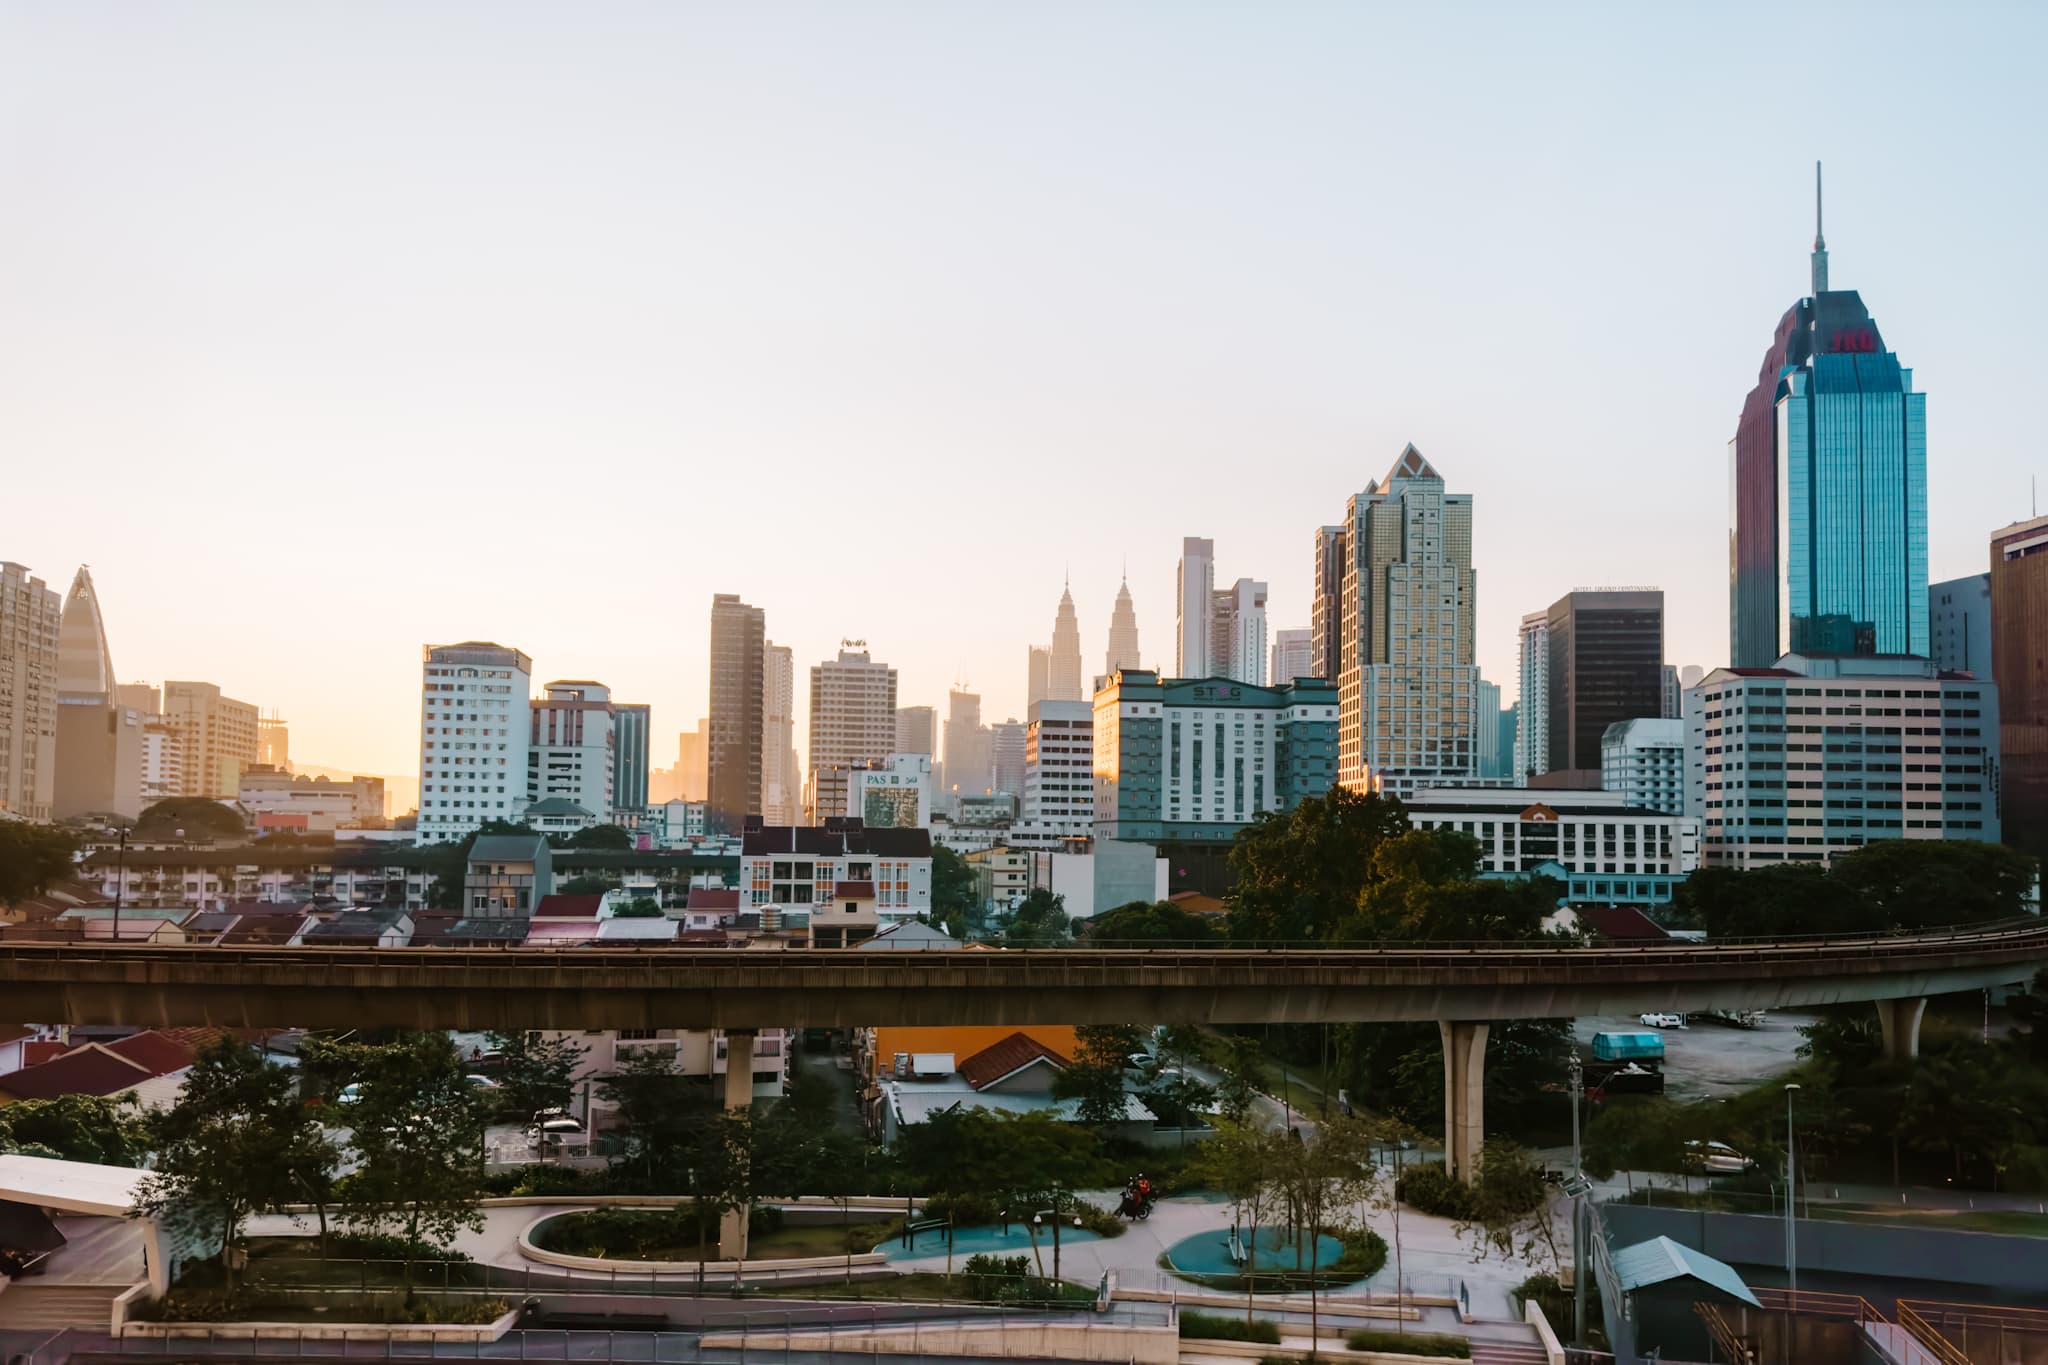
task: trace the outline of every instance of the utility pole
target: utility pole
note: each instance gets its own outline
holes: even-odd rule
[[[120,941],[120,922],[125,892],[125,849],[128,838],[128,829],[124,826],[118,832],[117,877],[116,905],[114,909],[112,941],[117,945]]]
[[[1575,1047],[1569,1061],[1569,1083],[1572,1111],[1573,1183],[1576,1192],[1573,1205],[1573,1247],[1574,1343],[1584,1343],[1587,1338],[1586,1310],[1587,1306],[1585,1240],[1585,1182],[1583,1173],[1580,1124],[1583,1089],[1583,1065]]]
[[[1798,1083],[1789,1083],[1786,1087],[1787,1144],[1786,1153],[1786,1205],[1785,1248],[1788,1283],[1796,1311],[1797,1277],[1796,1260],[1796,1150],[1793,1115],[1793,1093],[1801,1088]]]

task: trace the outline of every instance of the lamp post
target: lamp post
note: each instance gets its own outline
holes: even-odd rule
[[[1048,1208],[1035,1212],[1032,1217],[1032,1223],[1036,1226],[1043,1226],[1046,1219],[1050,1216],[1053,1232],[1054,1268],[1053,1279],[1057,1282],[1061,1277],[1060,1238],[1061,1222],[1056,1209]],[[1082,1226],[1080,1217],[1076,1215],[1073,1219],[1073,1225],[1078,1228]]]
[[[113,940],[117,945],[120,940],[120,919],[124,902],[125,886],[125,849],[128,836],[128,829],[123,826],[118,832],[117,877],[117,890],[113,921]]]
[[[1785,1086],[1787,1120],[1785,1246],[1788,1286],[1796,1306],[1797,1281],[1796,1258],[1796,1149],[1793,1114],[1793,1093],[1801,1088],[1798,1083],[1790,1083]]]
[[[1583,1343],[1586,1339],[1587,1294],[1586,1290],[1584,1181],[1580,1129],[1584,1078],[1582,1060],[1574,1048],[1569,1060],[1569,1083],[1572,1111],[1573,1175],[1576,1193],[1573,1204],[1574,1342]]]

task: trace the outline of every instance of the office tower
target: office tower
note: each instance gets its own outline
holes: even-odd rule
[[[1887,655],[1928,653],[1925,395],[1913,390],[1912,373],[1889,351],[1857,291],[1829,289],[1826,250],[1819,230],[1817,165],[1817,229],[1812,258],[1812,296],[1798,300],[1781,319],[1731,443],[1731,660],[1734,667],[1770,667],[1781,654]]]
[[[1698,802],[1704,863],[1742,868],[1796,861],[1821,862],[1840,852],[1881,840],[1939,838],[1996,841],[2000,838],[1999,785],[2000,690],[1991,682],[1940,674],[1931,661],[1915,656],[1805,656],[1794,653],[1766,669],[1716,669],[1687,698],[1688,779],[1700,786]],[[1805,766],[1787,762],[1794,753],[1811,758]],[[1942,716],[1939,726],[1921,723],[1927,716]]]
[[[28,820],[45,821],[52,817],[56,763],[57,702],[59,693],[62,598],[21,564],[0,561],[0,811]]]
[[[616,744],[613,703],[607,686],[588,680],[565,680],[546,683],[543,697],[529,701],[529,728],[525,795],[529,803],[560,799],[574,803],[601,822],[612,822],[616,801]]]
[[[1505,765],[1499,748],[1500,728],[1498,721],[1501,694],[1499,685],[1481,679],[1475,684],[1478,756],[1478,776],[1487,779],[1505,777]]]
[[[288,722],[274,709],[269,715],[259,715],[257,723],[257,764],[287,773],[291,771]]]
[[[1659,689],[1660,703],[1659,718],[1676,719],[1680,713],[1681,688],[1677,666],[1665,664],[1660,666],[1660,678]]]
[[[1993,625],[1991,607],[1991,574],[1985,572],[1929,585],[1929,655],[1942,670],[1967,672],[1986,680],[1993,676],[1991,646]]]
[[[1267,660],[1266,583],[1240,578],[1229,588],[1215,591],[1212,596],[1209,666],[1209,676],[1224,677],[1255,686],[1264,686]]]
[[[1327,527],[1317,535],[1317,620],[1339,619],[1341,638],[1334,651],[1340,662],[1340,781],[1356,790],[1382,789],[1402,796],[1423,786],[1471,780],[1478,768],[1471,494],[1448,494],[1443,478],[1410,443],[1386,476],[1347,501],[1345,532],[1336,538]],[[1334,540],[1342,544],[1345,556],[1342,580],[1332,581],[1324,562]]]
[[[117,684],[114,690],[115,700],[120,704],[136,710],[146,718],[162,716],[161,689],[149,683]]]
[[[1344,576],[1349,554],[1349,534],[1346,526],[1324,526],[1317,529],[1315,537],[1315,559],[1311,613],[1311,644],[1310,675],[1329,681],[1338,681],[1344,664],[1343,642],[1344,633],[1343,588]],[[1276,677],[1275,682],[1287,681]]]
[[[1080,635],[1076,611],[1069,586],[1063,586],[1063,592],[1056,614],[1050,657],[1050,683],[1049,700],[1081,700],[1083,681]]]
[[[1214,601],[1214,544],[1210,539],[1190,537],[1184,539],[1182,555],[1177,569],[1176,640],[1176,676],[1186,678],[1201,678],[1213,675],[1213,665],[1210,657],[1211,623]]]
[[[1513,772],[1518,745],[1520,706],[1519,702],[1501,709],[1498,716],[1498,732],[1497,751],[1500,771],[1498,775],[1509,779],[1519,786],[1525,779]]]
[[[936,756],[937,720],[935,708],[927,706],[898,707],[895,748],[894,753]]]
[[[700,718],[696,729],[679,733],[675,777],[677,790],[675,798],[688,802],[708,802],[708,773],[711,724],[708,718]]]
[[[1126,578],[1120,585],[1110,620],[1105,658],[1105,676],[1113,676],[1119,668],[1135,669],[1141,666],[1139,629]]]
[[[1056,839],[1090,837],[1093,818],[1092,744],[1093,701],[1045,701],[1030,708],[1026,740],[1022,822],[1034,832]]]
[[[1314,677],[1313,649],[1310,628],[1282,630],[1274,633],[1268,680],[1274,686],[1304,677]]]
[[[1548,612],[1535,612],[1522,617],[1518,633],[1518,719],[1513,776],[1518,784],[1549,771],[1548,721],[1550,710]]]
[[[827,801],[814,776],[820,772],[883,763],[895,749],[897,674],[892,667],[871,659],[864,641],[842,640],[836,659],[815,665],[810,670],[808,746],[806,761],[814,783],[813,821],[850,814],[844,807],[846,788],[843,780],[833,784],[834,798]]]
[[[762,762],[763,766],[762,816],[767,825],[794,825],[801,815],[804,781],[803,772],[794,747],[795,698],[793,648],[768,642],[764,645]]]
[[[1609,725],[1601,740],[1600,789],[1622,794],[1624,806],[1676,815],[1685,813],[1685,789],[1686,755],[1685,724],[1680,718],[1635,718]]]
[[[167,680],[163,685],[164,718],[179,735],[183,750],[184,796],[234,801],[242,772],[258,761],[258,707],[224,696],[218,686],[203,682]]]
[[[59,636],[58,693],[51,814],[56,819],[107,813],[135,818],[143,808],[143,713],[120,702],[102,617],[88,568],[81,566],[64,601]]]
[[[1051,651],[1046,647],[1029,646],[1027,662],[1027,704],[1044,699],[1048,696],[1051,685]]]
[[[991,728],[990,735],[992,778],[994,792],[1018,798],[1020,809],[1025,792],[1027,749],[1027,725],[1012,718]]]
[[[949,708],[944,727],[943,782],[950,803],[962,796],[987,795],[993,782],[991,734],[980,722],[980,698],[978,694],[956,689],[949,692]]]
[[[762,610],[748,605],[732,594],[715,594],[712,607],[707,766],[707,824],[720,833],[741,833],[748,816],[762,813],[762,740],[765,663],[765,617]]]
[[[422,844],[459,840],[487,821],[515,821],[524,809],[531,727],[529,708],[531,661],[522,651],[488,642],[473,641],[449,646],[427,646],[423,649],[420,784],[417,839]],[[183,755],[188,768],[193,756],[188,742]],[[165,683],[167,712],[172,688],[177,684]]]
[[[614,703],[613,714],[614,751],[614,811],[642,811],[649,807],[651,728],[651,707],[647,704]]]
[[[2048,855],[2048,517],[2038,517],[1997,531],[1990,537],[1991,669],[2000,702],[2004,824],[2013,845],[2036,855]]]
[[[1092,720],[1095,837],[1112,840],[1227,840],[1264,811],[1288,811],[1305,796],[1324,794],[1333,784],[1338,771],[1339,704],[1337,687],[1314,679],[1277,686],[1225,685],[1198,679],[1163,680],[1150,670],[1123,670],[1095,699]]]
[[[1601,763],[1601,742],[1608,726],[1625,720],[1660,717],[1663,709],[1663,593],[1657,590],[1598,589],[1570,592],[1550,607],[1547,616],[1548,668],[1547,773],[1558,774],[1565,785],[1596,787]]]

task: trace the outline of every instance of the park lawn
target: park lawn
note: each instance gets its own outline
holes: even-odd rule
[[[248,1241],[249,1264],[243,1278],[252,1285],[288,1287],[396,1288],[404,1285],[404,1261],[393,1259],[320,1258],[318,1238],[260,1237]],[[473,1263],[421,1260],[413,1264],[414,1287],[423,1290],[449,1288],[488,1288],[487,1268]]]

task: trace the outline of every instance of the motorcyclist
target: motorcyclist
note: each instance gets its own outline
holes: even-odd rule
[[[1153,1185],[1141,1171],[1137,1176],[1134,1184],[1134,1188],[1138,1201],[1141,1205],[1151,1203],[1153,1198]]]

